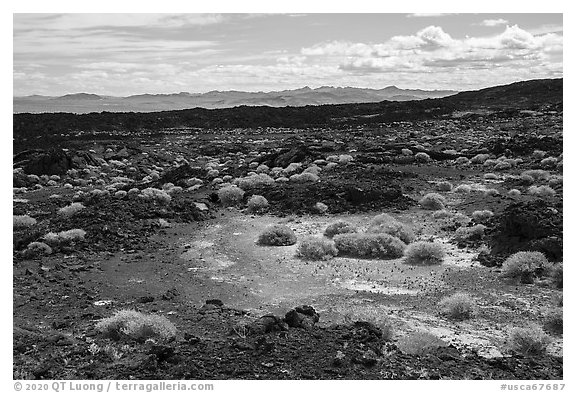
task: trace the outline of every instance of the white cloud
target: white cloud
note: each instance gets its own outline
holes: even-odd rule
[[[493,27],[501,25],[504,25],[508,23],[508,21],[504,19],[500,18],[498,19],[486,19],[481,22],[480,25],[489,27]]]

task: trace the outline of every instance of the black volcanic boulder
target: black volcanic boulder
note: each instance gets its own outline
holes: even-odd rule
[[[45,175],[60,175],[65,174],[68,170],[73,168],[80,169],[86,167],[86,165],[99,165],[100,163],[91,153],[83,151],[69,151],[61,149],[52,149],[47,151],[41,150],[33,150],[20,153],[13,158],[14,166],[22,166],[26,174]]]
[[[563,257],[562,247],[563,243],[563,220],[562,203],[558,201],[541,199],[531,201],[513,203],[507,207],[502,214],[494,218],[494,228],[491,232],[488,240],[491,247],[491,255],[505,257],[518,251],[542,251],[550,261],[561,261]]]
[[[312,327],[318,322],[320,317],[313,307],[307,305],[303,305],[289,311],[285,316],[284,320],[288,325],[290,327],[297,328],[301,328],[308,329]]]

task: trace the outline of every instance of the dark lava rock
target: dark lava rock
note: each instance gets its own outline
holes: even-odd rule
[[[48,151],[38,150],[23,152],[14,157],[14,166],[22,166],[27,174],[46,175],[58,175],[65,174],[69,169],[78,168],[83,168],[87,165],[99,165],[98,161],[91,153],[83,151],[66,151],[62,149],[54,149]]]
[[[199,167],[193,167],[187,164],[185,164],[175,168],[166,170],[158,181],[152,183],[157,186],[167,183],[172,183],[177,186],[187,187],[185,181],[191,178],[205,178],[206,171]]]
[[[269,314],[262,317],[248,325],[248,334],[255,334],[255,335],[268,333],[278,331],[284,331],[288,330],[288,326],[283,320],[276,316],[271,314]]]
[[[208,299],[210,300],[206,300],[205,304],[209,304],[214,305],[219,307],[223,307],[224,303],[221,300],[217,299]]]
[[[562,250],[563,223],[562,202],[553,200],[537,199],[530,201],[513,203],[505,209],[503,213],[493,218],[494,227],[490,234],[488,239],[491,250],[491,255],[502,256],[507,256],[519,251],[542,251],[550,261],[561,261],[563,257]]]
[[[355,363],[361,364],[368,367],[371,367],[377,364],[378,358],[376,354],[373,350],[369,349],[369,350],[363,352],[358,356],[356,356],[351,360]]]
[[[154,297],[152,296],[143,296],[139,298],[138,298],[137,302],[140,303],[149,303],[154,301]]]
[[[318,322],[320,317],[313,307],[307,305],[303,305],[289,311],[285,316],[284,320],[288,325],[289,327],[298,328],[302,328],[307,329],[311,328]]]

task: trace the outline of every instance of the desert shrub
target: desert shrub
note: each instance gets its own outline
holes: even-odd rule
[[[29,258],[34,258],[43,255],[48,255],[52,253],[52,248],[45,243],[41,242],[31,242],[24,251],[23,253],[24,257]]]
[[[56,244],[63,243],[67,244],[68,243],[79,241],[83,241],[86,235],[86,231],[82,229],[69,229],[71,230],[62,231],[57,233],[51,232],[44,236],[44,238],[47,242]]]
[[[288,227],[284,225],[276,224],[277,225],[272,225],[265,229],[259,236],[258,240],[258,244],[262,245],[273,246],[285,246],[294,245],[297,241],[296,235],[293,230]]]
[[[479,240],[484,237],[486,227],[482,224],[478,224],[471,227],[462,227],[458,228],[455,232],[455,239],[458,241],[470,241]]]
[[[435,219],[442,219],[449,218],[453,216],[453,213],[445,209],[441,210],[438,210],[433,212],[432,217]]]
[[[522,173],[519,178],[522,184],[526,185],[530,185],[534,183],[535,179],[531,176],[529,174],[523,173]]]
[[[345,154],[343,154],[338,156],[338,162],[341,164],[347,164],[353,161],[353,157],[351,155]]]
[[[500,193],[497,189],[491,188],[489,189],[487,189],[483,190],[484,195],[489,196],[495,196],[500,194]]]
[[[424,331],[417,331],[419,332],[414,332],[402,337],[398,341],[398,348],[403,352],[412,355],[422,356],[438,348],[447,347],[449,344],[435,335]]]
[[[420,265],[425,265],[440,264],[444,261],[445,253],[443,246],[438,243],[422,241],[418,241],[407,246],[404,252],[405,262],[409,264]]]
[[[257,213],[265,211],[269,207],[269,203],[267,199],[264,197],[260,195],[252,195],[248,201],[247,204],[247,210],[250,212]]]
[[[447,181],[443,181],[437,184],[437,190],[445,192],[451,191],[453,189],[453,185],[449,182]]]
[[[105,336],[117,340],[123,337],[139,341],[143,341],[150,338],[169,340],[176,336],[177,330],[176,326],[165,317],[160,315],[146,314],[132,310],[121,310],[116,312],[113,316],[100,320],[96,325],[96,329]]]
[[[409,149],[405,148],[401,149],[402,156],[403,155],[407,156],[411,156],[413,155],[413,151]]]
[[[556,194],[556,191],[550,187],[546,185],[541,185],[543,186],[530,186],[527,191],[528,191],[528,194],[537,196],[542,197],[551,196]]]
[[[478,211],[474,211],[471,215],[472,219],[477,222],[484,222],[493,216],[494,214],[492,211],[488,210],[476,210]]]
[[[328,210],[328,206],[325,204],[321,202],[317,202],[314,207],[314,209],[318,212],[322,214],[326,213]]]
[[[541,150],[534,150],[532,154],[533,157],[537,159],[541,159],[545,157],[546,156],[546,152]]]
[[[561,186],[563,183],[563,176],[559,175],[554,175],[553,177],[552,175],[548,181],[548,185],[552,187]]]
[[[309,236],[301,240],[298,246],[297,255],[303,259],[310,260],[324,260],[329,259],[337,255],[338,251],[333,241],[324,237]]]
[[[487,173],[482,177],[487,180],[497,180],[499,176],[493,173]]]
[[[483,164],[488,158],[489,160],[489,154],[478,154],[476,155],[470,159],[470,162],[473,164]]]
[[[270,169],[269,166],[265,165],[266,164],[261,164],[256,168],[256,172],[259,173],[265,173],[269,172]]]
[[[256,187],[268,185],[271,185],[275,183],[274,179],[270,176],[264,173],[257,173],[259,174],[254,174],[244,177],[238,178],[233,181],[233,184],[239,187],[244,190],[247,190]]]
[[[409,243],[415,240],[415,235],[412,229],[407,225],[397,221],[397,220],[385,213],[379,215],[374,217],[371,221],[367,230],[367,232],[372,233],[385,233],[397,237],[405,243]]]
[[[149,200],[156,201],[161,203],[166,204],[170,203],[172,199],[170,195],[166,191],[150,187],[143,190],[138,196],[145,200]]]
[[[519,190],[515,189],[512,189],[508,191],[508,195],[511,197],[516,197],[521,195],[521,192]]]
[[[550,265],[545,255],[541,252],[527,251],[519,251],[509,257],[503,262],[501,276],[507,278],[518,279],[524,283],[531,283],[536,276],[540,276],[546,273],[549,269]]]
[[[430,210],[441,210],[445,208],[446,200],[442,195],[435,193],[428,193],[419,201],[420,205],[424,208]]]
[[[312,165],[308,167],[302,172],[305,173],[312,173],[317,175],[321,172],[321,168],[316,165]]]
[[[365,234],[367,233],[345,233],[334,236],[334,241],[340,255],[365,258],[370,258],[389,259],[401,257],[406,246],[405,243],[396,237],[383,233]]]
[[[16,228],[27,228],[36,225],[37,221],[37,220],[27,215],[14,215],[13,218],[13,227]]]
[[[491,159],[487,159],[483,164],[484,167],[494,167],[498,162],[497,160]]]
[[[441,313],[449,318],[457,320],[463,320],[471,318],[477,313],[477,307],[476,303],[472,297],[465,293],[457,293],[444,298],[438,304]]]
[[[312,182],[316,182],[320,180],[320,178],[316,174],[309,172],[303,172],[305,173],[291,175],[289,178],[290,181],[299,183]]]
[[[527,170],[521,173],[521,177],[525,175],[527,175],[534,179],[536,181],[544,180],[544,181],[549,179],[551,174],[547,171],[540,169],[530,169],[532,170]]]
[[[554,157],[549,157],[542,159],[540,162],[541,166],[545,168],[554,168],[557,164],[558,160]]]
[[[556,307],[552,309],[545,313],[543,326],[545,330],[554,334],[563,334],[563,309],[560,307]]]
[[[562,289],[563,287],[563,263],[557,263],[551,268],[550,275],[552,282],[557,288]]]
[[[123,190],[120,190],[114,193],[114,197],[118,199],[122,199],[127,196],[127,192]]]
[[[471,186],[466,184],[460,184],[462,185],[458,185],[454,190],[455,192],[460,193],[470,193],[471,191]]]
[[[357,233],[357,228],[353,225],[347,222],[343,221],[338,221],[331,224],[326,228],[323,235],[329,238],[333,238],[336,235],[346,233]]]
[[[459,157],[453,162],[457,165],[468,165],[472,162],[466,157]]]
[[[426,163],[430,161],[431,160],[430,156],[426,153],[422,152],[420,152],[416,154],[415,157],[416,162],[422,163]]]
[[[231,185],[220,188],[217,192],[219,199],[223,206],[233,206],[239,204],[242,200],[244,196],[244,190],[235,185]]]
[[[545,354],[548,346],[551,340],[549,336],[539,326],[532,324],[524,328],[514,328],[511,330],[508,338],[511,350],[527,356],[539,356]]]
[[[68,218],[71,217],[85,208],[84,204],[77,202],[75,202],[70,205],[63,207],[58,210],[58,215]]]
[[[298,171],[302,167],[302,163],[290,163],[287,167],[283,169],[283,172],[287,175],[293,174],[294,173]],[[334,156],[336,161],[338,160],[337,156]]]
[[[495,170],[505,170],[510,169],[512,168],[512,164],[508,161],[499,161],[494,167]]]

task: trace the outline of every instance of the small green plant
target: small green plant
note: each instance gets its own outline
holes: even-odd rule
[[[300,258],[308,260],[327,260],[337,255],[338,251],[333,241],[324,237],[309,236],[301,240],[298,246],[297,254]]]
[[[430,265],[441,264],[445,257],[445,252],[443,246],[438,243],[422,241],[418,241],[407,246],[404,252],[405,262],[409,264],[418,265]]]
[[[103,319],[96,324],[96,329],[107,337],[118,340],[124,337],[139,341],[144,341],[150,338],[155,338],[165,340],[169,340],[175,337],[177,332],[176,326],[164,316],[151,314],[146,314],[132,310],[119,310],[113,316]]]
[[[548,272],[551,266],[544,254],[540,252],[526,251],[520,251],[508,257],[503,263],[502,268],[501,277],[519,280],[523,283],[532,283],[536,277],[542,276]]]
[[[532,324],[527,327],[523,328],[516,327],[511,330],[508,338],[510,346],[510,349],[526,356],[540,356],[546,353],[547,348],[551,340],[549,336],[545,333],[541,327],[535,324]]]
[[[340,255],[364,258],[369,258],[388,259],[399,258],[402,254],[406,246],[406,244],[396,237],[383,233],[378,233],[372,234],[368,233],[345,233],[334,236],[334,241]]]
[[[296,233],[295,235],[294,231],[285,225],[276,224],[268,227],[260,234],[258,240],[258,244],[262,245],[273,246],[288,246],[296,244],[297,240]]]
[[[419,201],[420,205],[424,208],[430,210],[441,210],[445,208],[446,202],[445,198],[441,195],[436,193],[428,193]]]
[[[344,233],[353,233],[357,232],[357,228],[353,225],[345,221],[341,220],[331,224],[326,228],[323,235],[329,238],[333,238],[336,235]]]
[[[456,293],[452,295],[444,298],[438,304],[441,313],[451,319],[458,320],[463,320],[471,318],[477,313],[477,306],[475,300],[469,295],[465,293]]]

